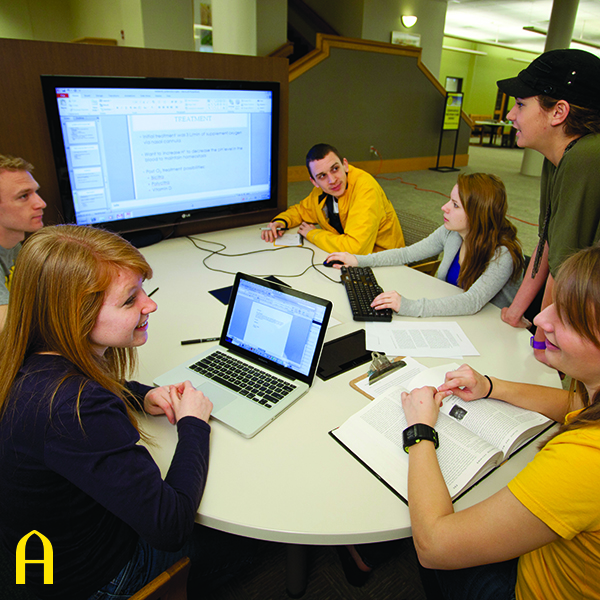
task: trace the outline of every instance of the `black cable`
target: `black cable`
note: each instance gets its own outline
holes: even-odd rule
[[[318,273],[333,283],[341,284],[341,282],[333,279],[317,268],[320,264],[315,264],[314,260],[315,254],[314,249],[303,246],[297,246],[270,248],[235,254],[225,254],[223,253],[227,248],[225,244],[190,236],[186,236],[196,248],[209,253],[202,261],[204,266],[209,270],[226,274],[235,275],[237,271],[232,272],[211,267],[207,263],[208,259],[215,255],[231,258],[239,257],[268,252],[274,252],[282,250],[306,250],[311,252],[311,263],[305,270],[298,274],[293,275],[269,273],[268,275],[263,275],[251,273],[249,274],[258,277],[265,277],[269,275],[282,278],[295,278],[304,275],[310,268],[314,268]],[[214,244],[222,247],[217,250],[213,250],[200,246],[197,242],[209,244]]]

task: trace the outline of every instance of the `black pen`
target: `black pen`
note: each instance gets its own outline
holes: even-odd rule
[[[153,291],[148,294],[148,297],[150,297],[160,289],[158,287],[153,290]]]
[[[194,339],[181,341],[181,345],[187,345],[199,343],[218,341],[220,340],[220,337],[212,337],[208,338]]]

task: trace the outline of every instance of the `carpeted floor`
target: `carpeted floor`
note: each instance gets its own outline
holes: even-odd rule
[[[337,553],[332,547],[312,547],[310,555],[308,586],[301,600],[425,600],[418,573],[416,555],[410,539],[405,542],[396,555],[375,570],[366,584],[361,589],[349,585],[344,576]],[[203,600],[289,600],[286,588],[285,572],[286,558],[285,546],[279,549],[275,549],[269,560],[262,564],[258,565],[221,588],[217,593],[204,597]]]

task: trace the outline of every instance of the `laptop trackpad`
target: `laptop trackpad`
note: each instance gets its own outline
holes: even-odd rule
[[[209,381],[207,381],[196,387],[203,392],[208,399],[212,402],[214,407],[212,413],[214,414],[225,407],[231,402],[239,397],[234,393],[224,388]]]

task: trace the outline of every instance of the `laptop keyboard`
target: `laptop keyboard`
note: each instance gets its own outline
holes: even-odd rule
[[[297,387],[286,380],[278,378],[220,351],[216,351],[203,359],[189,366],[189,368],[210,379],[267,408],[271,408]]]

